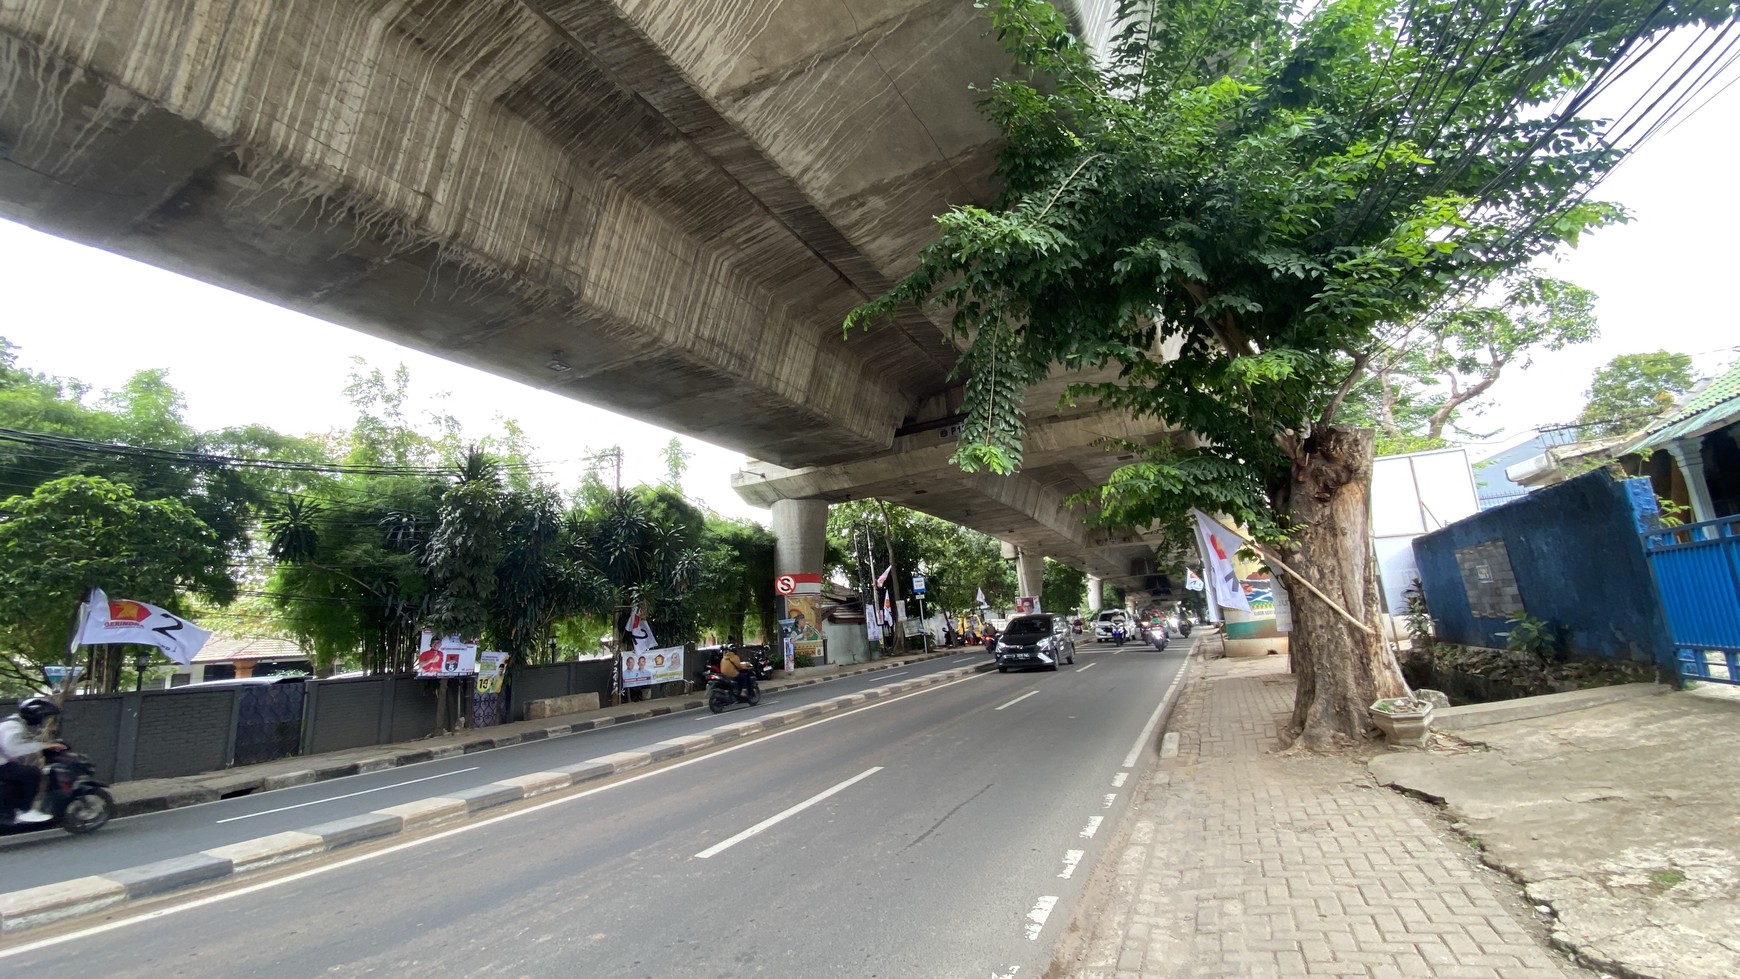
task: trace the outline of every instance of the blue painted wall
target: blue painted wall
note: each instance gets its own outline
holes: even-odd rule
[[[1455,551],[1498,539],[1505,545],[1526,612],[1568,630],[1568,650],[1573,656],[1672,663],[1670,635],[1660,600],[1642,549],[1625,484],[1598,470],[1464,519],[1414,541],[1415,556],[1438,638],[1459,644],[1503,648],[1506,640],[1496,634],[1510,629],[1504,618],[1473,614]]]

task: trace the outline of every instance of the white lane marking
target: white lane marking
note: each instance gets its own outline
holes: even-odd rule
[[[1103,808],[1111,808],[1115,803],[1117,797],[1117,793],[1108,793],[1103,798]]]
[[[1025,928],[1026,937],[1030,940],[1036,941],[1058,900],[1058,896],[1041,896],[1027,915],[1027,924]]]
[[[955,664],[972,661],[980,661],[980,657],[976,656],[965,656],[950,661]]]
[[[1098,664],[1088,664],[1081,667],[1077,672],[1084,672],[1089,669]]]
[[[1127,780],[1129,772],[1117,772],[1112,779],[1112,786],[1115,788],[1120,788],[1124,786]]]
[[[995,711],[1000,711],[1038,693],[1038,690],[1033,690],[1014,699],[998,707],[994,708]]]
[[[732,752],[716,752],[677,762],[605,785],[561,797],[377,850],[251,885],[168,906],[19,946],[0,950],[0,960],[87,938],[271,889],[440,841],[447,838],[539,812],[697,764],[731,757]],[[974,673],[960,678],[842,713],[837,713],[761,736],[735,750],[756,747],[778,738],[830,722],[988,676],[984,673]]]
[[[1066,850],[1063,860],[1063,869],[1057,876],[1061,879],[1070,879],[1084,856],[1085,850]]]
[[[1079,833],[1080,837],[1090,839],[1094,837],[1098,829],[1104,820],[1103,816],[1096,815],[1089,818],[1086,827]]]
[[[885,673],[879,673],[869,678],[878,681],[896,676],[905,675],[910,671],[900,671]]]
[[[1148,743],[1161,718],[1162,711],[1170,701],[1173,691],[1181,681],[1188,666],[1188,661],[1180,665],[1179,670],[1136,740],[1130,751],[1124,759],[1121,767],[1130,768],[1134,766],[1144,748]]]
[[[472,767],[345,794],[283,807],[245,814],[214,821],[218,824],[233,822],[249,818],[289,811],[310,806],[354,797],[428,781],[440,778],[478,770],[480,766]]]
[[[871,768],[769,818],[695,855],[699,859],[707,859],[743,841],[748,839],[863,780],[884,769],[880,766]]]

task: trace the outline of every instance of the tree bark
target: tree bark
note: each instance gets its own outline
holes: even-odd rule
[[[1288,519],[1293,537],[1282,553],[1290,565],[1372,630],[1367,634],[1303,587],[1289,587],[1293,621],[1291,648],[1297,688],[1292,724],[1296,748],[1319,750],[1364,740],[1370,729],[1367,708],[1376,699],[1406,695],[1407,689],[1394,656],[1380,638],[1378,586],[1371,559],[1369,495],[1374,439],[1372,430],[1329,425],[1316,430],[1294,462],[1281,509]]]

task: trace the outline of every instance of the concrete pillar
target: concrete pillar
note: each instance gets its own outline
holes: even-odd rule
[[[1086,577],[1087,600],[1090,611],[1096,613],[1102,610],[1104,599],[1103,580],[1096,576],[1090,575]]]
[[[776,500],[771,507],[771,530],[776,539],[774,574],[816,573],[824,571],[826,523],[829,505],[825,500]]]
[[[1679,467],[1686,485],[1693,515],[1693,522],[1702,522],[1716,519],[1715,509],[1705,475],[1701,449],[1701,437],[1670,442],[1667,448]]]
[[[1023,549],[1018,549],[1016,554],[1019,595],[1037,597],[1042,593],[1044,555],[1032,554]]]

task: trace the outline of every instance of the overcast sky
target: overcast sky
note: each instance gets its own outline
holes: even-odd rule
[[[564,485],[572,485],[588,450],[619,443],[627,449],[627,480],[655,482],[664,472],[659,451],[671,436],[666,431],[117,257],[0,221],[0,334],[19,347],[22,365],[108,388],[142,368],[165,367],[188,400],[188,421],[201,430],[257,422],[286,432],[303,433],[347,427],[355,413],[342,394],[354,355],[389,372],[401,361],[409,367],[415,393],[459,418],[472,436],[496,430],[500,416],[515,418]],[[1740,336],[1732,293],[1740,275],[1732,242],[1740,217],[1734,174],[1740,171],[1740,86],[1734,86],[1668,134],[1660,135],[1609,179],[1595,196],[1624,204],[1636,214],[1632,224],[1599,232],[1549,271],[1598,292],[1601,338],[1594,343],[1540,356],[1528,370],[1511,372],[1492,389],[1489,408],[1469,426],[1514,434],[1574,417],[1593,369],[1619,354],[1663,349],[1691,353],[1703,371],[1716,371],[1733,358]],[[694,453],[685,491],[723,513],[766,520],[766,512],[745,506],[729,488],[728,476],[742,464],[740,454],[685,438]]]

